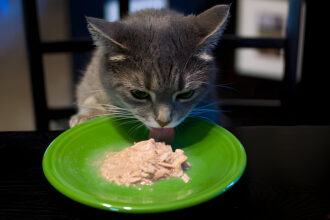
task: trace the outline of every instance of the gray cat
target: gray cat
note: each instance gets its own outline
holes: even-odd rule
[[[212,50],[216,45],[224,29],[229,13],[229,5],[218,5],[196,16],[192,15],[187,16],[171,10],[156,10],[150,9],[140,11],[116,22],[108,22],[104,20],[91,17],[87,18],[89,30],[97,47],[90,63],[82,79],[77,88],[77,95],[78,113],[71,118],[70,123],[71,127],[93,118],[104,115],[112,115],[117,117],[141,121],[157,135],[166,134],[173,135],[173,128],[180,124],[186,117],[191,116],[202,117],[212,121],[218,122],[218,111],[216,105],[216,96],[213,84],[215,79],[216,67],[212,54]]]

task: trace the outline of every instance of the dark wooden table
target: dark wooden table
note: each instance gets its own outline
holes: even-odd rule
[[[207,214],[207,216],[218,219],[330,219],[330,126],[257,126],[255,127],[241,127],[229,128],[238,138],[246,149],[248,161],[246,170],[240,181],[229,190],[217,198],[191,208],[165,213],[142,215],[133,215],[109,212],[92,208],[78,203],[62,195],[51,186],[44,177],[41,164],[43,154],[49,143],[61,132],[0,132],[0,219],[110,219],[114,217],[148,217],[152,218],[159,217],[194,217]]]

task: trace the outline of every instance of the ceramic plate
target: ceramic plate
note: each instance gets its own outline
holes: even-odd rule
[[[88,121],[66,131],[57,137],[49,146],[44,154],[43,163],[44,174],[48,180],[59,192],[76,201],[92,207],[113,211],[136,213],[146,213],[170,211],[192,206],[206,201],[219,195],[235,184],[243,173],[246,165],[246,154],[242,145],[230,132],[219,126],[210,122],[199,119],[192,119],[188,120],[176,129],[176,135],[172,148],[183,148],[192,166],[189,170],[185,171],[191,179],[188,183],[184,183],[180,178],[175,178],[159,181],[150,186],[119,186],[102,178],[99,169],[107,152],[117,152],[137,142],[148,138],[148,131],[137,123],[117,121],[106,117],[102,117]]]

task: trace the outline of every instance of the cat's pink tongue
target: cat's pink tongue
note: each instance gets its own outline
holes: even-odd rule
[[[174,128],[151,128],[149,136],[149,138],[153,138],[157,141],[165,141],[167,143],[171,143],[174,139]]]

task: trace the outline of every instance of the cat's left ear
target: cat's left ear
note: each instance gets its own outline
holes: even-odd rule
[[[230,12],[230,5],[217,5],[203,12],[195,17],[195,21],[197,24],[199,28],[202,38],[198,43],[198,47],[212,47],[216,46],[217,43],[225,28]]]

